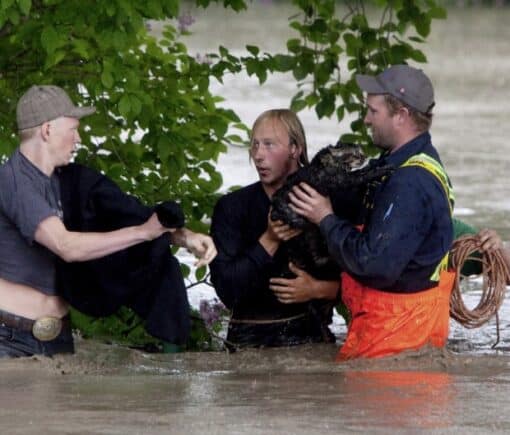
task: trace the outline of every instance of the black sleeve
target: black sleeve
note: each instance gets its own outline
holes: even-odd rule
[[[268,286],[268,275],[267,271],[272,263],[272,258],[257,240],[250,243],[243,231],[242,220],[242,207],[229,206],[229,202],[224,196],[217,204],[214,210],[212,218],[211,233],[218,251],[218,255],[210,266],[212,282],[219,297],[226,306],[231,309],[248,299],[256,297],[257,291]]]

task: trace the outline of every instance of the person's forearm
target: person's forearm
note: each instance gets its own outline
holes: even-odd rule
[[[186,247],[187,238],[189,234],[191,231],[185,227],[177,229],[170,234],[170,242],[175,245],[181,247]]]
[[[109,232],[100,233],[96,232],[81,232],[67,231],[63,224],[58,218],[53,216],[43,221],[37,229],[34,237],[37,242],[46,247],[66,262],[86,261],[102,257],[145,241],[149,241],[162,234],[164,230],[154,218],[139,226],[132,226]]]
[[[34,237],[37,242],[44,246],[67,262],[85,261],[102,257],[145,241],[150,241],[168,231],[159,222],[154,213],[143,225],[132,226],[109,232],[82,232],[68,231],[58,217],[52,216],[42,221],[37,228]]]
[[[68,232],[64,240],[57,243],[57,254],[67,262],[86,261],[102,257],[130,247],[143,242],[152,240],[151,235],[145,230],[143,226],[131,226],[114,231],[103,233],[90,233]]]

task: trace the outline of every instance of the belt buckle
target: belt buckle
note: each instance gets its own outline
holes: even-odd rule
[[[59,318],[51,316],[45,316],[39,318],[34,321],[32,328],[32,333],[35,338],[41,341],[50,341],[56,338],[60,333],[62,329],[62,320]]]

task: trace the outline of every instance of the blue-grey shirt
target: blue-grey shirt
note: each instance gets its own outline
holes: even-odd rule
[[[423,133],[393,153],[384,155],[370,164],[377,165],[390,164],[397,169],[388,179],[373,188],[369,194],[365,206],[364,230],[361,232],[354,228],[351,223],[334,215],[327,216],[320,222],[320,228],[327,241],[330,252],[339,263],[342,268],[364,285],[381,290],[393,292],[410,293],[434,287],[438,284],[430,279],[436,267],[451,246],[453,235],[453,228],[448,199],[440,182],[426,170],[418,166],[399,167],[413,155],[424,153],[440,162],[438,153],[432,145],[429,133]]]
[[[0,166],[0,277],[12,282],[29,286],[49,295],[57,294],[56,287],[55,255],[45,247],[37,243],[34,238],[37,227],[42,221],[51,216],[63,217],[60,201],[60,192],[58,178],[54,175],[48,177],[29,161],[18,149],[5,164]]]

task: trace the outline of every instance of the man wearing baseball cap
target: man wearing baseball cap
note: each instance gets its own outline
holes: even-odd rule
[[[95,107],[76,107],[65,91],[57,86],[32,86],[20,99],[17,106],[17,122],[21,145],[0,169],[0,356],[10,357],[73,352],[73,342],[68,320],[68,306],[59,294],[56,283],[56,258],[60,257],[66,262],[79,262],[99,258],[144,242],[158,238],[165,233],[178,231],[162,226],[155,212],[142,224],[102,233],[68,231],[63,223],[63,214],[59,181],[54,169],[68,164],[80,139],[78,131],[80,118],[95,113]],[[210,261],[215,252],[212,241],[196,249],[204,260]],[[184,245],[191,240],[180,240]],[[181,230],[178,238],[184,236]],[[205,242],[201,237],[199,243]]]
[[[383,151],[371,165],[392,165],[395,169],[392,175],[380,181],[377,185],[368,187],[360,220],[362,230],[334,215],[329,198],[323,197],[306,184],[294,189],[292,201],[296,211],[318,225],[328,244],[329,250],[342,267],[342,298],[352,315],[346,339],[337,356],[337,361],[360,357],[381,357],[428,345],[443,347],[448,337],[450,293],[454,282],[454,273],[447,270],[448,253],[453,237],[452,220],[453,194],[449,180],[429,134],[434,104],[434,92],[430,80],[422,71],[406,65],[394,65],[376,76],[357,75],[356,80],[360,88],[367,93],[367,113],[363,122],[371,129],[374,143]]]

